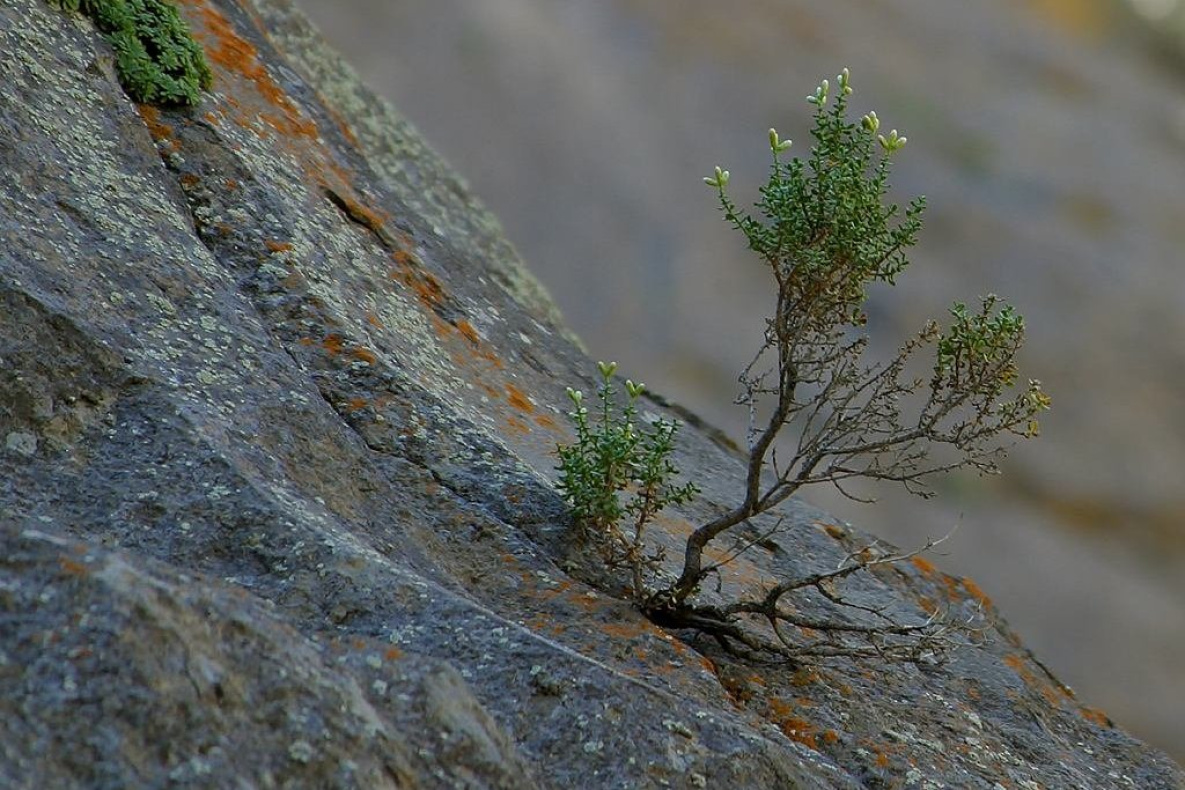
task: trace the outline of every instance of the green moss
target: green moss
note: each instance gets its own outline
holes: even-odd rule
[[[164,0],[47,0],[53,5],[65,10],[81,12],[90,18],[115,50],[117,73],[125,90],[135,101],[166,105],[175,104],[192,105],[199,101],[201,91],[210,87],[211,74],[200,46],[195,40],[173,4]]]

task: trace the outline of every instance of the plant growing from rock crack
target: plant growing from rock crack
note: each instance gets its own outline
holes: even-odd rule
[[[872,284],[890,284],[909,265],[904,250],[915,244],[925,200],[918,197],[903,210],[885,202],[892,158],[908,141],[895,130],[880,135],[880,120],[873,111],[854,124],[846,118],[851,79],[846,69],[838,76],[835,96],[827,79],[806,99],[814,105],[813,146],[807,159],[782,159],[791,144],[771,128],[768,139],[773,162],[753,214],[738,208],[727,192],[730,172],[718,167],[705,182],[716,190],[725,219],[744,235],[751,250],[767,265],[776,285],[774,307],[757,352],[739,377],[750,420],[745,484],[738,502],[692,532],[686,541],[678,577],[639,596],[642,585],[634,583],[635,600],[652,619],[669,626],[695,628],[764,656],[871,655],[911,658],[938,651],[958,626],[937,615],[911,624],[843,597],[836,583],[851,575],[908,559],[937,545],[933,540],[914,553],[885,552],[866,545],[849,554],[836,569],[782,581],[757,596],[711,605],[703,602],[702,584],[720,565],[703,562],[708,545],[730,533],[746,550],[779,528],[781,521],[759,537],[741,542],[742,530],[753,532],[750,520],[770,511],[805,486],[824,482],[857,499],[847,484],[857,478],[901,482],[911,493],[930,496],[925,482],[935,474],[968,467],[990,474],[1007,448],[1002,439],[1037,435],[1037,416],[1051,404],[1035,379],[1019,388],[1015,357],[1024,340],[1024,319],[996,296],[985,297],[977,308],[956,303],[946,330],[930,320],[887,362],[865,362],[865,303]],[[813,590],[836,607],[836,617],[825,619],[801,617],[784,600],[793,592]],[[915,376],[909,366],[916,353],[931,345],[936,353],[927,375]],[[578,488],[565,487],[580,520],[589,519],[589,509],[577,500]],[[787,624],[821,635],[806,642],[786,634]],[[613,530],[612,510],[596,511],[598,530]],[[635,579],[656,579],[656,564],[633,567]],[[577,455],[588,440],[578,421]],[[746,626],[745,617],[766,623],[766,630]],[[645,555],[639,547],[629,560]]]
[[[567,393],[575,408],[571,415],[576,431],[576,443],[558,448],[560,462],[558,488],[572,504],[573,515],[589,536],[596,539],[607,565],[631,569],[634,594],[640,599],[646,589],[645,578],[662,558],[661,554],[646,555],[645,529],[654,516],[668,505],[688,502],[699,489],[693,484],[674,485],[671,478],[678,473],[670,458],[678,425],[673,421],[658,419],[647,429],[640,428],[635,403],[646,387],[627,379],[624,385],[627,399],[619,411],[614,397],[613,378],[617,364],[600,362],[596,414],[592,422],[582,392],[568,388]],[[617,526],[624,517],[632,524],[629,535]]]

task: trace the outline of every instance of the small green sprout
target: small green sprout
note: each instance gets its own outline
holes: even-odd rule
[[[787,150],[792,146],[792,141],[788,140],[782,141],[776,129],[770,128],[768,134],[771,151],[776,155],[782,153]]]
[[[899,136],[897,130],[893,128],[887,138],[883,135],[878,135],[877,138],[880,144],[885,151],[890,154],[902,148],[907,143],[907,138],[903,136]]]
[[[618,364],[600,362],[596,415],[591,417],[582,392],[568,387],[567,394],[575,409],[570,414],[576,435],[575,443],[558,447],[560,477],[557,486],[571,506],[573,516],[589,538],[597,542],[608,565],[628,567],[632,571],[635,597],[643,597],[650,568],[660,558],[645,555],[644,532],[652,518],[669,505],[679,505],[690,501],[699,490],[693,483],[674,484],[678,471],[671,459],[678,422],[657,419],[648,427],[640,424],[636,405],[646,386],[627,379],[623,385],[627,396],[624,406],[617,406],[613,382]],[[628,535],[618,524],[627,518],[632,527]]]
[[[703,179],[704,183],[710,186],[722,189],[727,186],[730,176],[729,171],[723,170],[718,166],[715,167],[714,175]]]
[[[818,106],[821,110],[826,104],[828,99],[830,88],[829,80],[824,79],[816,89],[815,93],[806,97],[807,101]]]
[[[845,67],[837,78],[841,88],[842,95],[847,96],[851,95],[853,91],[852,87],[850,85],[850,73],[849,69]]]

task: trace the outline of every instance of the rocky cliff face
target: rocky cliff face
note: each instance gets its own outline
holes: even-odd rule
[[[0,784],[6,787],[917,787],[1174,788],[1185,782],[1179,769],[1073,698],[1001,623],[942,666],[832,662],[817,667],[749,665],[688,633],[667,633],[566,570],[583,565],[552,482],[553,445],[566,438],[562,390],[591,369],[548,300],[462,184],[391,109],[374,98],[286,2],[189,2],[182,8],[214,69],[214,90],[193,110],[134,106],[118,88],[108,47],[87,23],[37,0],[11,0],[0,16],[0,473]],[[793,527],[746,563],[746,572],[769,578],[836,561],[859,536],[799,503],[782,513]],[[861,582],[865,599],[901,610],[990,605],[977,587],[920,561]],[[684,470],[711,472],[703,499],[663,523],[674,538],[737,489],[743,464],[708,428],[686,428],[679,451]]]
[[[901,203],[920,193],[929,196],[925,227],[897,288],[873,288],[871,310],[882,354],[951,304],[994,291],[1016,305],[1030,326],[1021,369],[1040,378],[1056,403],[1042,421],[1043,437],[1011,455],[1000,478],[950,477],[929,503],[883,486],[864,490],[879,502],[862,508],[823,488],[805,493],[806,499],[904,546],[959,525],[944,565],[985,582],[1008,617],[1059,674],[1133,731],[1185,761],[1185,498],[1185,426],[1178,404],[1185,402],[1185,288],[1180,251],[1185,248],[1185,73],[1153,52],[1116,0],[958,3],[924,0],[871,4],[865,0],[497,0],[298,0],[328,37],[348,48],[350,62],[440,147],[489,202],[589,348],[740,438],[747,414],[735,406],[736,375],[748,361],[771,303],[769,275],[730,226],[718,220],[713,194],[699,183],[718,164],[730,168],[741,199],[762,180],[768,161],[763,131],[772,125],[805,147],[811,108],[802,98],[822,78],[851,66],[860,114],[872,110],[910,137],[893,173]],[[1168,12],[1171,3],[1131,0],[1149,14]]]

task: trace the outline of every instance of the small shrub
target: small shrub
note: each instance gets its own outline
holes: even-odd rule
[[[735,508],[697,530],[690,538],[683,572],[673,592],[676,600],[686,600],[702,579],[702,548],[721,533],[785,500],[807,484],[830,483],[846,494],[845,482],[858,477],[902,482],[913,493],[930,496],[924,482],[935,474],[969,466],[991,474],[1005,449],[997,440],[1003,435],[1032,436],[1038,431],[1036,417],[1050,402],[1034,379],[1018,395],[1000,400],[1018,379],[1014,359],[1024,340],[1024,320],[996,296],[987,296],[973,313],[960,303],[951,310],[954,322],[944,333],[932,320],[905,343],[889,363],[865,363],[862,357],[868,338],[853,331],[866,323],[864,307],[871,284],[891,284],[909,264],[904,251],[915,244],[925,200],[918,197],[902,213],[896,204],[885,205],[892,158],[908,141],[895,130],[883,136],[875,111],[853,124],[846,119],[850,80],[847,70],[840,74],[834,102],[826,79],[807,100],[815,105],[814,144],[807,159],[781,160],[790,145],[770,129],[771,169],[757,203],[758,217],[739,209],[727,194],[728,172],[719,168],[705,181],[716,189],[725,219],[738,229],[770,271],[776,284],[774,311],[755,357],[742,374],[742,403],[757,415],[768,400],[768,418],[749,436],[749,465],[744,498]],[[799,430],[792,455],[779,458],[772,484],[762,480],[781,429],[793,424]],[[929,379],[909,377],[906,368],[913,354],[929,344],[938,348]],[[915,416],[901,412],[915,395],[924,399]],[[941,445],[955,454],[934,453]]]
[[[1024,340],[1024,319],[993,294],[973,309],[956,303],[948,329],[928,321],[888,362],[865,362],[865,305],[871,285],[892,285],[909,264],[905,251],[916,243],[925,201],[918,197],[903,210],[885,201],[892,160],[908,141],[895,130],[883,135],[875,111],[853,124],[846,116],[851,79],[846,69],[837,78],[836,93],[826,79],[807,100],[814,105],[813,146],[805,159],[783,159],[791,145],[772,128],[767,135],[772,161],[753,214],[739,208],[728,194],[729,172],[719,167],[704,181],[716,191],[725,220],[739,230],[774,279],[774,306],[756,353],[740,376],[742,404],[751,416],[744,488],[735,504],[693,531],[686,542],[679,578],[648,594],[641,606],[654,620],[671,626],[696,628],[759,653],[784,655],[887,655],[913,658],[941,647],[955,626],[936,614],[916,623],[902,623],[844,599],[835,584],[849,575],[914,557],[918,552],[853,551],[837,569],[782,581],[758,596],[712,605],[700,602],[702,582],[719,567],[703,563],[708,544],[778,505],[807,485],[828,484],[857,499],[846,484],[858,478],[899,482],[915,495],[930,496],[926,482],[936,474],[967,467],[994,474],[1008,437],[1027,438],[1038,434],[1037,416],[1051,404],[1035,379],[1015,391],[1019,376],[1014,359]],[[781,604],[786,596],[810,587],[832,603],[839,614],[831,619],[802,618]],[[594,513],[576,506],[578,520],[594,518],[599,530],[611,530],[619,514],[607,507]],[[932,345],[935,353],[927,376],[913,376],[910,363],[918,352]],[[590,435],[577,418],[577,445],[564,451],[574,458],[589,456]],[[806,644],[785,636],[784,623],[823,635]],[[742,626],[746,617],[761,619],[770,627],[762,634]],[[635,579],[646,577],[653,568],[634,568]]]
[[[645,555],[645,529],[654,516],[667,506],[687,503],[698,491],[694,484],[675,485],[672,481],[678,472],[671,459],[678,423],[657,419],[647,430],[639,426],[636,404],[645,387],[628,379],[624,384],[626,402],[618,408],[612,383],[617,363],[598,363],[599,379],[595,417],[591,418],[582,392],[570,388],[566,391],[575,408],[570,414],[576,431],[576,443],[558,448],[560,477],[558,487],[570,503],[575,520],[598,545],[607,565],[631,568],[634,593],[640,597],[645,589],[644,570],[661,560],[661,555]],[[618,526],[624,518],[631,524],[629,535]]]

